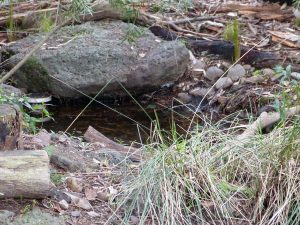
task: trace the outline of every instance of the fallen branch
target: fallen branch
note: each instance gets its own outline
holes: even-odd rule
[[[89,142],[98,142],[102,144],[104,149],[105,148],[112,149],[118,152],[126,155],[131,159],[134,161],[140,161],[140,156],[137,154],[141,151],[139,149],[129,146],[131,147],[129,147],[119,144],[111,140],[102,134],[91,126],[90,125],[84,135],[84,139]]]
[[[257,119],[256,121],[249,126],[248,127],[243,133],[237,136],[237,140],[240,141],[245,140],[253,136],[260,131],[265,128],[270,126],[274,124],[280,120],[281,116],[279,112],[275,112],[271,113],[263,112]],[[292,117],[296,115],[300,114],[300,106],[296,106],[285,110],[287,118]]]

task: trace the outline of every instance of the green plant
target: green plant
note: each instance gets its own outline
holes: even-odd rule
[[[292,69],[291,65],[289,65],[285,68],[284,68],[280,65],[276,65],[274,68],[275,74],[281,77],[280,82],[286,81],[290,81],[292,79],[291,75],[292,71]]]
[[[296,26],[299,27],[300,27],[300,18],[296,18],[295,21],[294,21]]]
[[[50,174],[50,178],[52,182],[56,185],[59,185],[63,183],[65,179],[65,175],[64,177],[63,175],[58,173],[54,171],[53,170]]]
[[[293,5],[295,9],[300,9],[300,0],[293,0]]]
[[[120,224],[130,224],[130,218],[133,214],[139,218],[139,224],[175,225],[180,224],[186,225],[195,224],[215,224],[220,221],[225,224],[234,224],[242,220],[246,223],[259,225],[268,224],[287,224],[288,221],[293,222],[288,224],[299,224],[299,218],[296,214],[299,210],[299,203],[298,193],[300,182],[300,163],[298,151],[300,144],[299,136],[300,132],[300,121],[296,120],[289,126],[285,125],[276,128],[269,134],[258,134],[251,138],[241,141],[236,141],[235,136],[236,131],[235,127],[225,128],[221,126],[222,122],[213,124],[206,121],[204,125],[191,133],[191,137],[186,139],[175,133],[165,136],[163,131],[156,124],[155,133],[149,145],[144,145],[143,149],[153,156],[144,161],[137,170],[130,173],[129,177],[136,173],[133,179],[127,178],[120,196],[117,209],[125,210],[125,216]]]
[[[25,125],[31,132],[36,133],[37,129],[36,123],[41,122],[42,119],[48,117],[46,118],[51,118],[51,116],[49,112],[45,107],[43,104],[39,104],[33,105],[29,103],[28,99],[25,95],[20,97],[15,95],[14,93],[8,94],[4,92],[4,91],[0,89],[0,104],[13,104],[19,106],[23,115],[23,117]],[[42,118],[38,117],[40,118],[31,116],[30,113],[35,111],[38,109],[43,109],[39,112],[42,112]],[[26,108],[27,110],[24,109]]]
[[[136,26],[132,24],[128,24],[128,28],[126,33],[123,39],[123,40],[129,42],[127,43],[132,43],[136,41],[137,39],[145,34],[145,29],[141,27]]]
[[[41,19],[40,22],[40,26],[39,28],[41,32],[48,32],[52,30],[55,25],[54,21],[51,18],[51,16],[49,16],[45,13]]]
[[[9,41],[12,42],[10,41],[15,41],[16,39],[16,35],[15,31],[17,30],[13,15],[14,14],[13,10],[13,6],[11,4],[10,6],[9,13],[9,17],[7,21],[7,36]]]
[[[46,151],[49,157],[53,154],[55,150],[55,146],[54,145],[50,145],[43,148],[45,149],[42,150]]]
[[[224,39],[232,42],[234,46],[234,61],[238,60],[240,57],[240,48],[239,31],[239,23],[237,19],[232,20],[234,21],[229,22],[225,28],[223,35]]]

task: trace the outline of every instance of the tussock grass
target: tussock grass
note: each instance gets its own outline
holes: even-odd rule
[[[177,135],[175,130],[167,138],[157,125],[150,145],[143,146],[152,156],[139,167],[137,175],[124,185],[122,196],[119,204],[119,208],[125,209],[123,220],[123,224],[131,224],[130,219],[132,215],[139,217],[139,224],[157,224],[161,225],[190,224],[295,224],[300,224],[300,205],[299,198],[300,176],[299,145],[300,123],[297,119],[292,126],[282,126],[275,128],[270,134],[259,134],[241,143],[234,142],[237,130],[235,127],[225,128],[221,126],[222,121],[216,125],[207,123],[204,127],[200,127],[193,132],[187,140]]]

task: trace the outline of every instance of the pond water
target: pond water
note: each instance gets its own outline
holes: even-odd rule
[[[120,106],[116,105],[109,105],[113,110],[98,104],[91,104],[69,129],[68,133],[75,136],[83,136],[84,133],[90,125],[108,137],[115,140],[129,142],[135,141],[140,143],[141,137],[144,142],[149,136],[153,127],[153,124],[147,115],[139,106],[132,104],[128,104]],[[65,131],[76,117],[78,116],[85,106],[84,104],[74,104],[70,105],[59,105],[50,107],[49,110],[53,115],[54,121],[48,122],[43,124],[42,127],[48,130],[56,131]],[[165,111],[157,110],[155,114],[153,109],[147,109],[148,114],[153,120],[158,117],[160,126],[167,131],[171,130],[172,121],[174,121],[177,126],[177,131],[180,133],[184,133],[184,129],[188,128],[190,122],[191,114],[181,111],[180,114],[185,114],[181,116],[169,110],[163,110]]]

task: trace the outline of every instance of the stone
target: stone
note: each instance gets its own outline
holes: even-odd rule
[[[262,71],[262,75],[270,78],[274,76],[275,75],[275,71],[269,68],[264,68]]]
[[[69,208],[69,205],[66,200],[62,199],[64,200],[61,200],[59,203],[59,207],[60,205],[61,209],[66,210]]]
[[[263,76],[257,75],[259,76],[253,76],[245,78],[241,78],[240,82],[241,84],[246,83],[246,84],[250,83],[248,84],[255,83],[260,83],[265,81],[267,79]]]
[[[10,85],[4,84],[0,84],[0,90],[1,90],[3,94],[10,96],[13,95],[17,97],[21,97],[23,93],[22,92],[21,90]]]
[[[225,89],[231,86],[232,86],[233,82],[229,77],[223,77],[219,79],[216,83],[215,88],[218,89]]]
[[[15,213],[7,210],[0,210],[0,224],[9,224],[9,222],[15,215]]]
[[[44,212],[40,209],[36,207],[30,211],[17,218],[16,219],[13,223],[13,225],[57,225],[65,225],[65,223],[63,219],[63,217],[58,217],[49,213],[45,212]]]
[[[97,198],[102,201],[107,202],[109,201],[109,193],[101,191],[97,192]]]
[[[251,65],[247,64],[246,64],[242,66],[245,68],[244,69],[248,72],[250,72],[252,69]]]
[[[221,77],[224,73],[224,71],[218,67],[216,66],[211,66],[213,67],[209,67],[206,72],[205,75],[206,78],[212,81],[214,81]]]
[[[128,163],[132,162],[130,159],[130,157],[117,151],[113,149],[105,148],[102,147],[101,149],[89,152],[86,152],[84,153],[85,157],[96,159],[97,161],[102,162],[106,160],[111,164],[116,165],[122,163]]]
[[[178,102],[182,104],[186,104],[190,102],[191,102],[192,98],[188,93],[186,93],[180,92],[182,93],[178,93],[177,98],[177,100],[180,101]]]
[[[193,89],[189,91],[190,94],[196,96],[202,97],[206,96],[209,97],[214,95],[215,93],[216,92],[212,89],[208,88],[198,88],[200,87]]]
[[[81,214],[80,211],[73,211],[70,213],[72,217],[80,217]]]
[[[32,92],[49,92],[54,96],[69,98],[83,97],[80,91],[88,95],[96,94],[105,86],[104,95],[113,96],[117,95],[119,96],[126,95],[126,91],[120,86],[119,81],[129,91],[139,94],[155,90],[163,84],[174,81],[184,73],[189,63],[189,52],[183,43],[178,40],[174,41],[167,41],[161,40],[158,44],[156,36],[144,28],[140,28],[134,25],[117,20],[112,21],[104,20],[89,22],[79,25],[66,26],[51,36],[47,43],[14,74],[14,79],[17,85]],[[9,69],[16,65],[32,47],[39,43],[46,34],[40,33],[28,36],[1,50],[11,53],[10,63],[6,69]],[[143,34],[132,43],[124,41],[128,32],[132,27],[139,29],[143,29]]]
[[[238,64],[236,64],[236,65],[229,69],[227,76],[229,78],[234,82],[238,81],[238,80],[246,75],[246,71],[242,65]]]
[[[291,77],[297,80],[300,80],[300,73],[298,72],[292,72],[291,75]]]
[[[71,191],[80,193],[81,191],[82,193],[83,188],[82,181],[80,179],[73,177],[68,177],[66,181],[67,182],[67,186]]]
[[[197,59],[195,59],[192,65],[192,76],[194,77],[198,77],[203,75],[205,70],[206,65],[204,61]]]

